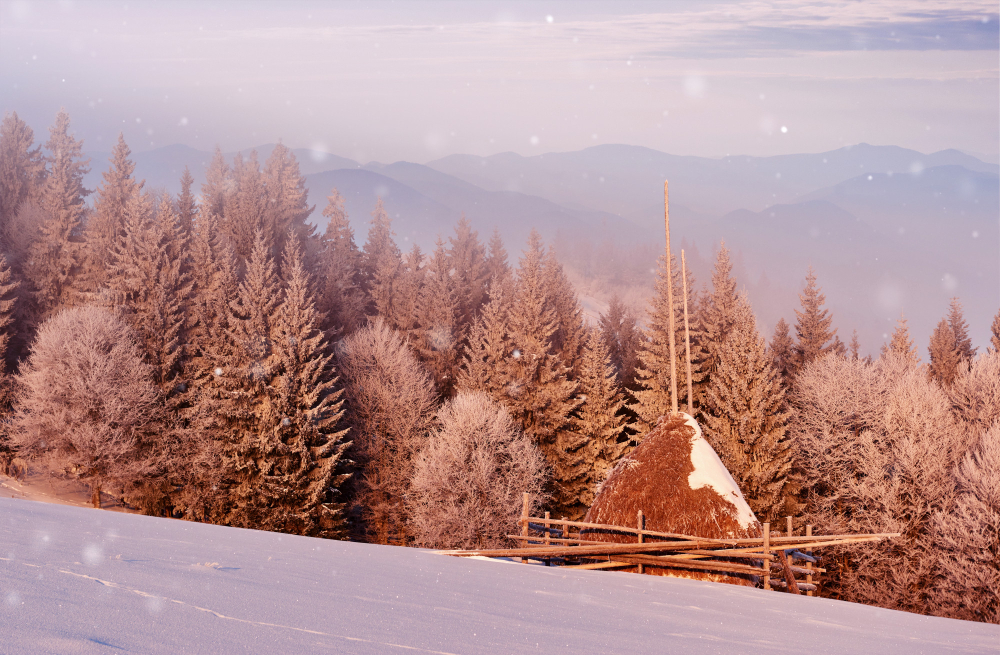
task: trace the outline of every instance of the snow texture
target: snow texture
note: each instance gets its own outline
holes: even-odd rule
[[[694,429],[695,434],[692,440],[691,458],[694,469],[689,475],[688,482],[692,490],[704,487],[710,487],[735,507],[739,524],[745,529],[758,521],[745,499],[737,484],[713,448],[704,437],[697,421],[687,413],[682,413],[686,424]]]
[[[843,602],[691,580],[452,558],[417,549],[338,542],[6,498],[0,500],[0,648],[3,653],[410,653],[717,653],[740,652],[773,653],[996,653],[1000,644],[1000,627],[904,613]]]

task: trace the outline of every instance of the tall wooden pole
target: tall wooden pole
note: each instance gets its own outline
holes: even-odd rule
[[[670,377],[671,387],[671,400],[672,414],[678,414],[676,374],[675,334],[673,292],[670,241],[669,218],[668,183],[665,179],[664,187],[665,226],[666,242],[666,258],[669,330]]]
[[[682,279],[684,300],[683,304],[684,310],[685,341],[686,361],[687,388],[688,408],[688,414],[693,416],[693,395],[692,370],[690,348],[689,322],[688,309],[688,293],[686,279],[686,268],[685,253],[682,248]]]

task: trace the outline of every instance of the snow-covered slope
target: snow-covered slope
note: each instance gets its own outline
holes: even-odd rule
[[[40,503],[0,498],[0,653],[404,653],[739,653],[906,653],[997,652],[1000,647],[1000,627],[913,615],[829,600],[696,581],[620,573],[580,571],[446,557],[419,550],[328,541]]]

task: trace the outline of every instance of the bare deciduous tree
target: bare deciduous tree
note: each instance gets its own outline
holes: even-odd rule
[[[143,352],[135,335],[125,323],[103,308],[85,306],[64,310],[42,325],[29,358],[17,379],[19,390],[12,427],[12,440],[23,454],[56,470],[73,474],[91,485],[93,505],[99,508],[101,487],[127,485],[142,475],[155,457],[150,451],[152,437],[158,432],[162,404],[150,366],[143,361]]]
[[[359,521],[356,525],[358,535],[377,543],[406,543],[408,522],[404,498],[412,476],[414,454],[424,448],[432,422],[435,394],[430,376],[401,337],[379,318],[338,344],[337,360],[344,386],[348,422],[353,446],[349,451],[360,468],[352,479],[353,495],[350,510]]]
[[[413,478],[408,501],[416,543],[422,546],[449,548],[478,548],[501,547],[511,543],[505,536],[516,531],[524,492],[531,493],[537,508],[544,499],[542,493],[547,477],[545,458],[537,447],[520,430],[507,411],[483,392],[461,392],[438,411],[439,428],[432,432],[427,446],[415,457]]]

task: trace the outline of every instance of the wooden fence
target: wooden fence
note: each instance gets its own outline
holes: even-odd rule
[[[547,511],[543,517],[529,517],[530,495],[525,494],[520,524],[521,534],[507,536],[521,544],[515,548],[437,551],[442,554],[460,557],[478,556],[519,558],[525,563],[530,560],[577,569],[610,569],[633,568],[642,574],[647,566],[728,575],[755,576],[762,581],[764,589],[780,588],[796,594],[804,591],[810,596],[818,589],[819,577],[826,570],[817,566],[818,560],[812,551],[824,547],[877,541],[900,536],[901,533],[814,535],[811,526],[806,526],[804,535],[793,535],[792,517],[787,517],[785,534],[770,531],[770,523],[764,523],[761,538],[717,539],[647,530],[643,514],[639,510],[635,527],[608,525],[551,518]],[[601,541],[591,538],[598,535],[613,535],[620,540],[634,538],[634,543]]]

